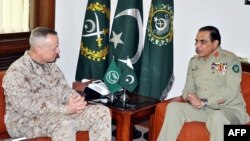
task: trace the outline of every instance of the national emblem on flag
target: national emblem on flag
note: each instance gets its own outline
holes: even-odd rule
[[[172,86],[174,81],[173,68],[173,28],[174,8],[174,4],[173,0],[153,0],[151,4],[147,26],[145,38],[144,49],[142,53],[141,69],[140,73],[139,92],[142,95],[157,98],[163,101],[167,96]]]
[[[137,75],[139,74],[140,66],[140,57],[142,52],[143,46],[143,13],[142,0],[118,0],[117,6],[114,17],[113,22],[113,23],[110,35],[109,53],[108,54],[110,61],[114,56],[115,58],[118,66],[122,71],[127,67],[126,64],[127,56],[129,56],[134,68],[134,70]]]
[[[103,78],[104,75],[107,68],[108,62],[107,57],[108,53],[109,35],[109,31],[110,9],[110,1],[108,0],[88,0],[88,4],[87,7],[83,26],[81,42],[79,56],[77,66],[75,79],[78,81],[82,80],[83,78],[94,79],[99,79]]]
[[[124,70],[123,72],[122,70],[121,78],[119,79],[119,83],[122,87],[130,92],[133,92],[135,89],[138,83],[138,82],[133,66],[130,59],[128,57],[126,62],[127,66]]]
[[[111,93],[113,94],[118,91],[122,88],[120,84],[118,84],[119,78],[120,80],[121,73],[120,69],[117,66],[114,60],[115,59],[113,59],[108,68],[103,78],[104,82],[108,88]]]

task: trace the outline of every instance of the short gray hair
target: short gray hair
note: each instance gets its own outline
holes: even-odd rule
[[[31,47],[36,45],[38,43],[45,40],[46,39],[48,34],[55,35],[57,35],[57,32],[54,30],[44,27],[38,27],[34,29],[31,31],[30,39],[29,37],[29,42]]]

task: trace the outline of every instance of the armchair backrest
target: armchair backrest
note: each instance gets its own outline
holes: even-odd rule
[[[242,94],[245,101],[247,105],[246,108],[247,108],[247,112],[250,116],[250,85],[249,87],[250,81],[250,73],[248,72],[244,72],[243,70],[242,74],[241,89]]]
[[[5,107],[5,102],[4,91],[2,87],[2,80],[5,73],[4,71],[0,71],[0,136],[2,133],[6,133],[6,128],[4,123]]]

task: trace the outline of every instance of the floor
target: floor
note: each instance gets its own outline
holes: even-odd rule
[[[141,123],[140,123],[134,126],[136,127],[136,128],[142,132],[142,134],[141,138],[135,139],[132,141],[148,141],[143,138],[143,134],[148,131],[148,121],[146,121]],[[114,136],[112,136],[112,141],[116,141]],[[113,129],[115,129],[115,126],[113,126]]]

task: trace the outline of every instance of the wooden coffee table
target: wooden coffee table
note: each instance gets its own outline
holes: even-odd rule
[[[146,118],[148,118],[148,120],[153,113],[154,115],[156,104],[160,102],[159,100],[152,98],[143,96],[136,94],[127,94],[129,97],[128,101],[124,102],[126,103],[120,101],[119,98],[119,93],[118,95],[118,99],[116,102],[112,103],[107,103],[103,104],[105,105],[111,109],[112,113],[112,120],[116,120],[116,140],[119,141],[132,141],[133,139],[133,127],[135,123]],[[86,86],[87,85],[80,82],[74,82],[72,87],[78,91],[83,91]],[[150,131],[150,126],[149,128],[149,133]]]

